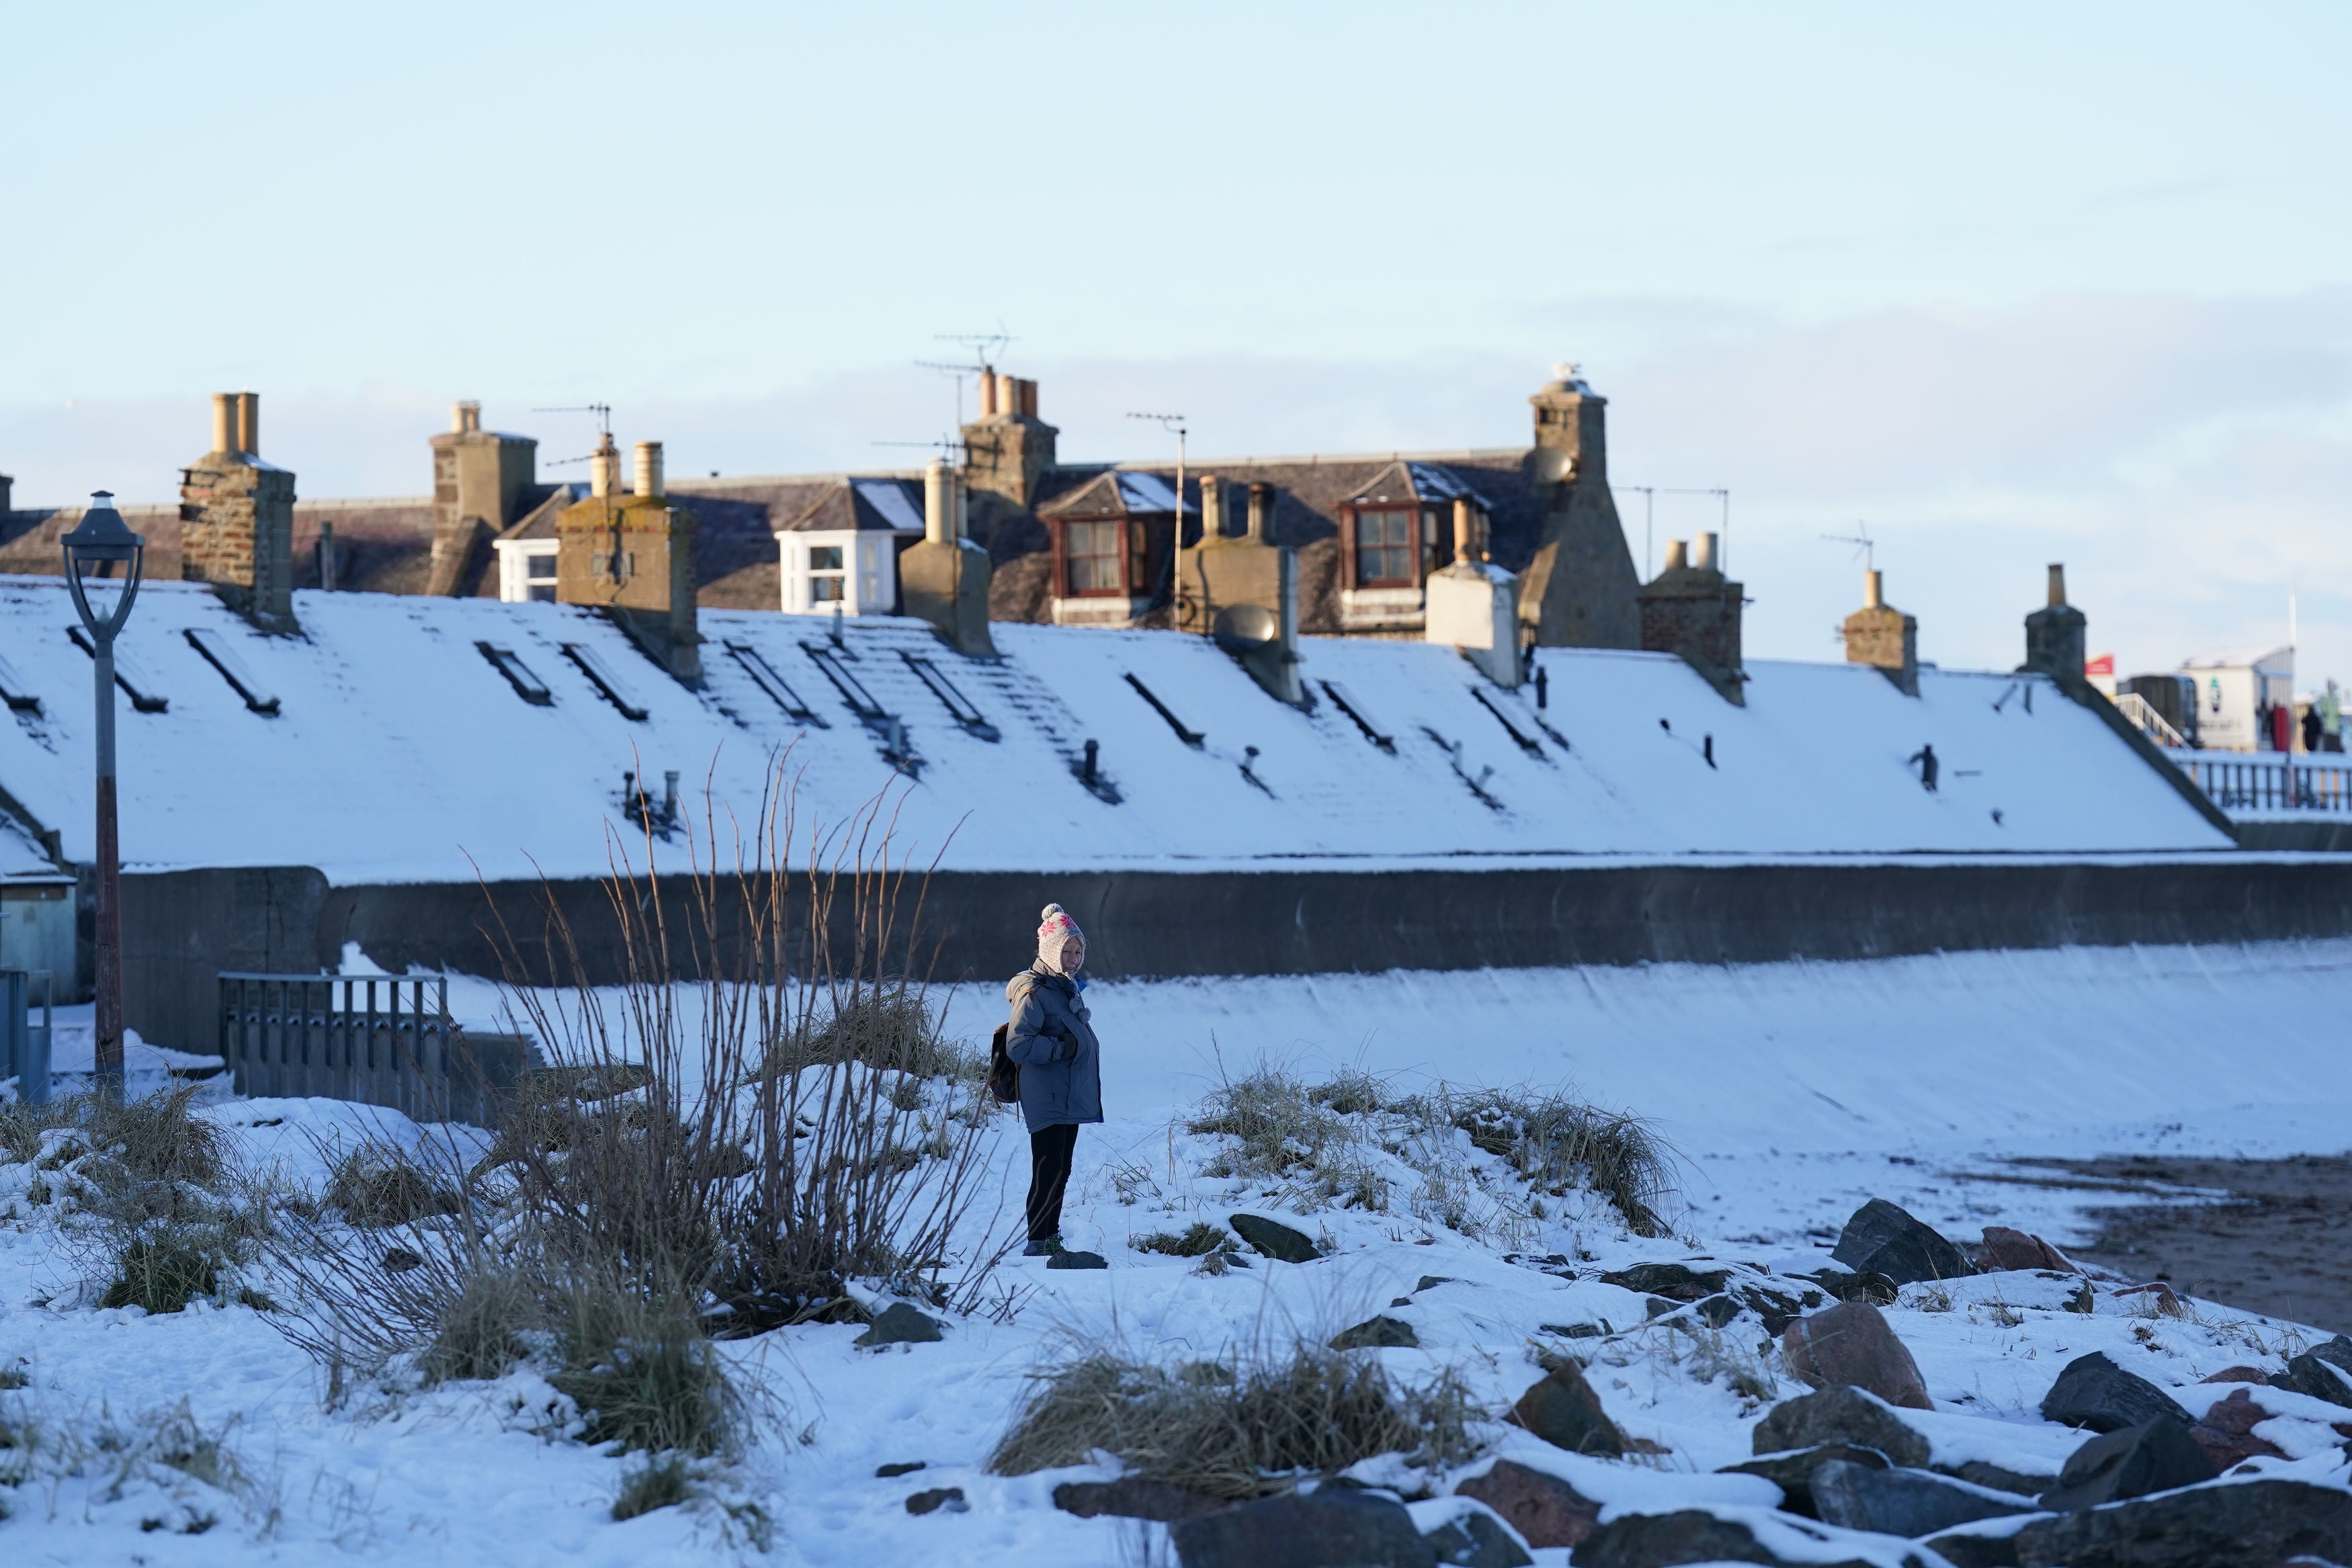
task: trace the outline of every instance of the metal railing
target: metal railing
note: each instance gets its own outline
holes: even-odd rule
[[[2239,754],[2183,752],[2170,758],[2222,810],[2234,814],[2267,812],[2297,813],[2309,812],[2352,816],[2352,757],[2244,753]]]
[[[2170,748],[2186,748],[2189,744],[2179,731],[2138,693],[2126,692],[2118,695],[2114,700],[2117,710],[2154,743]]]
[[[520,1036],[467,1030],[449,1018],[445,978],[394,977],[362,977],[225,972],[219,974],[219,1046],[239,1094],[247,1097],[327,1097],[393,1108],[419,1122],[457,1121],[494,1128],[509,1095],[537,1060],[532,1042]]]

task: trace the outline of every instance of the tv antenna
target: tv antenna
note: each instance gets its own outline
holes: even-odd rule
[[[1015,339],[1001,328],[993,333],[935,334],[935,340],[961,344],[972,353],[972,361],[969,363],[916,360],[917,366],[951,376],[955,381],[956,423],[959,429],[963,423],[961,394],[965,377],[992,374],[996,360],[1005,347]]]
[[[611,405],[597,402],[585,405],[575,405],[557,407],[533,407],[530,412],[540,413],[583,413],[596,415],[601,446],[610,436]],[[549,466],[564,465],[588,461],[594,454],[549,461]]]
[[[1866,524],[1859,522],[1855,526],[1858,532],[1850,536],[1825,534],[1821,537],[1826,541],[1845,543],[1856,547],[1855,552],[1864,558],[1866,570],[1874,569],[1874,543],[1870,537]]]

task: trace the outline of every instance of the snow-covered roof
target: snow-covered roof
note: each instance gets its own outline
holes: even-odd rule
[[[852,477],[833,485],[776,533],[877,531],[919,534],[924,532],[923,501],[919,486],[909,481],[886,477]]]
[[[1307,714],[1275,703],[1208,640],[1178,634],[997,624],[1001,661],[966,660],[910,619],[849,617],[840,656],[825,658],[829,625],[767,612],[703,612],[705,690],[670,681],[596,612],[566,605],[299,591],[299,637],[261,636],[200,585],[163,582],[143,590],[121,647],[163,711],[119,706],[122,852],[131,866],[311,864],[338,883],[603,874],[625,773],[681,772],[691,814],[751,822],[777,758],[798,782],[800,822],[839,823],[885,788],[903,792],[897,831],[908,852],[954,869],[1527,864],[1540,858],[2214,851],[2229,843],[2095,717],[2039,677],[1923,671],[1915,700],[1866,666],[1754,662],[1741,709],[1673,657],[1607,651],[1546,650],[1549,706],[1489,685],[1453,650],[1402,641],[1307,639]],[[0,721],[0,785],[81,862],[91,858],[89,660],[66,635],[75,616],[57,579],[0,578],[0,652],[41,697],[44,711]],[[277,706],[258,712],[185,635],[206,629]],[[887,718],[863,722],[852,703],[898,720],[919,762],[911,779],[883,760]],[[527,701],[482,646],[510,653],[551,701]],[[1088,738],[1118,800],[1099,799],[1076,776]],[[1926,792],[1908,760],[1927,742],[1941,760],[1940,790]],[[601,693],[583,664],[618,678],[639,721]]]
[[[1039,516],[1169,515],[1177,510],[1176,489],[1171,479],[1156,473],[1109,469],[1039,507]],[[1182,507],[1185,517],[1198,515],[1198,503],[1188,499]]]
[[[1347,498],[1349,504],[1372,504],[1392,502],[1449,502],[1458,497],[1466,497],[1483,509],[1490,505],[1483,495],[1443,465],[1421,461],[1399,460],[1383,469]]]

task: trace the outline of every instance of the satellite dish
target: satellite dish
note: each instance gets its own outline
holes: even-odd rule
[[[1227,606],[1217,612],[1213,628],[1213,640],[1225,651],[1237,654],[1255,652],[1276,643],[1280,638],[1280,622],[1275,612],[1261,605],[1248,603]]]

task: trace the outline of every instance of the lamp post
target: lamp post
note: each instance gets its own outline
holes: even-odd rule
[[[79,526],[63,538],[65,573],[75,606],[92,642],[95,674],[96,753],[96,831],[94,1061],[98,1092],[108,1102],[121,1102],[124,1078],[118,844],[113,643],[132,606],[143,570],[143,538],[131,531],[111,503],[111,492],[98,491]],[[121,590],[107,615],[94,614],[85,586],[85,570],[97,566],[104,576],[118,562],[128,563]]]

